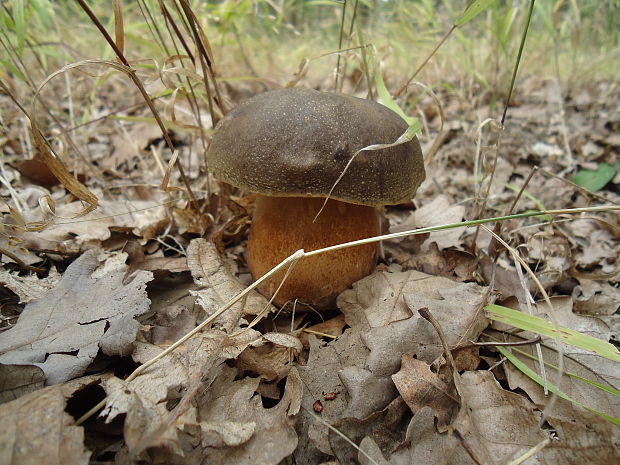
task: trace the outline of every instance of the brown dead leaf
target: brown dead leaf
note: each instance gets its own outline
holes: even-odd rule
[[[589,219],[578,219],[569,223],[569,226],[573,233],[579,240],[582,247],[581,251],[576,254],[576,266],[589,271],[598,265],[603,273],[611,273],[617,271],[618,250],[617,238],[609,231],[603,228],[599,222]]]
[[[159,360],[146,371],[129,383],[114,378],[103,385],[107,393],[106,406],[102,413],[108,423],[119,415],[126,414],[124,434],[129,453],[134,456],[143,456],[146,450],[155,450],[168,457],[178,459],[189,452],[182,447],[186,438],[192,442],[193,428],[200,419],[194,406],[198,393],[220,376],[224,360],[238,357],[240,353],[253,343],[260,344],[265,341],[259,333],[250,329],[242,331],[236,336],[231,337],[216,329],[211,329],[197,335]],[[136,343],[133,358],[140,363],[149,360],[162,351],[154,345]],[[172,410],[169,405],[176,405]]]
[[[377,272],[353,284],[353,288],[345,291],[338,296],[337,303],[349,325],[363,331],[371,328],[384,326],[392,322],[407,319],[413,314],[404,301],[403,294],[417,289],[421,292],[432,292],[436,284],[435,279],[440,279],[415,271],[406,272]]]
[[[143,231],[149,232],[146,238],[153,237],[153,225],[159,225],[154,229],[159,230],[167,219],[166,208],[155,201],[123,200],[112,201],[101,200],[95,210],[77,219],[59,219],[45,230],[34,233],[23,233],[21,237],[26,244],[41,249],[56,249],[60,243],[69,250],[78,251],[84,249],[89,245],[96,246],[111,236],[110,228],[123,228],[139,237],[143,237]],[[74,202],[56,207],[56,215],[60,218],[72,218],[84,208],[81,202]],[[28,222],[44,221],[45,217],[40,209],[34,209],[25,217]]]
[[[25,465],[88,464],[91,453],[84,445],[84,429],[75,425],[75,419],[65,411],[67,399],[75,392],[90,384],[99,381],[100,377],[93,376],[79,379],[63,384],[42,389],[0,406],[0,420],[3,426],[0,430],[0,463],[5,464]]]
[[[360,443],[360,447],[374,459],[379,465],[471,465],[472,461],[454,435],[438,433],[435,426],[435,413],[428,407],[423,407],[411,420],[405,429],[406,433],[404,438],[396,449],[390,454],[383,450],[374,439],[369,436],[364,437]],[[365,465],[370,465],[370,461],[359,452],[358,460]]]
[[[477,258],[468,252],[451,249],[440,251],[436,243],[432,242],[425,253],[414,254],[405,262],[401,264],[407,268],[412,268],[434,276],[439,276],[456,279],[460,281],[469,281],[473,279],[473,275],[476,270],[478,262]]]
[[[58,285],[38,299],[27,304],[18,321],[11,329],[2,334],[0,341],[0,364],[35,365],[44,370],[48,384],[55,384],[81,375],[93,360],[100,349],[107,355],[118,355],[129,354],[138,329],[138,322],[133,318],[148,311],[150,301],[146,296],[146,284],[153,276],[148,272],[136,273],[130,283],[124,284],[126,265],[119,263],[105,273],[100,270],[107,268],[105,264],[97,270],[99,263],[94,252],[88,251],[68,267]]]
[[[300,437],[304,438],[301,447],[306,451],[311,448],[316,448],[326,454],[332,454],[328,439],[328,429],[325,425],[313,421],[305,411],[313,411],[313,405],[317,400],[321,400],[325,394],[333,392],[337,393],[336,398],[328,402],[323,402],[322,418],[330,424],[342,416],[348,405],[348,394],[339,373],[343,369],[350,366],[363,367],[368,353],[361,340],[357,331],[348,328],[338,339],[327,344],[320,341],[313,335],[309,335],[310,351],[309,358],[306,366],[299,366],[298,371],[304,385],[303,400],[304,411],[298,429]],[[367,393],[368,396],[378,398],[383,396],[383,392],[372,391]]]
[[[484,464],[503,464],[523,454],[548,436],[540,428],[540,415],[533,404],[519,395],[501,388],[491,372],[487,371],[464,372],[457,386],[462,403],[462,407],[453,425],[463,437],[465,442]]]
[[[582,278],[577,278],[579,284],[573,288],[572,296],[575,300],[574,305],[574,310],[578,313],[594,316],[600,316],[613,315],[620,306],[620,290],[609,282],[603,281],[598,281]]]
[[[255,342],[240,354],[237,361],[237,367],[242,370],[249,370],[260,375],[264,380],[269,381],[275,380],[279,381],[287,376],[292,366],[292,362],[303,347],[298,339],[291,335],[279,333],[269,333],[262,335],[261,340]]]
[[[153,122],[136,122],[130,126],[128,130],[112,136],[110,141],[112,148],[112,152],[111,156],[106,157],[99,161],[102,168],[108,168],[114,171],[118,169],[123,162],[131,161],[135,157],[140,157],[144,156],[142,151],[146,149],[151,142],[162,138],[161,129]]]
[[[309,344],[308,340],[309,336],[313,331],[318,333],[327,334],[331,336],[337,337],[341,335],[346,324],[343,314],[338,314],[337,316],[326,321],[307,327],[301,334],[299,338],[305,348],[309,348]]]
[[[0,247],[2,255],[2,263],[18,262],[20,266],[27,265],[32,265],[40,261],[42,259],[25,247],[26,244],[21,237],[7,234],[9,232],[9,228],[8,228],[0,234]]]
[[[35,391],[44,387],[45,381],[45,376],[43,372],[39,367],[28,365],[24,366],[12,365],[0,365],[0,403],[8,402],[16,399],[24,395]]]
[[[573,300],[569,297],[554,297],[550,299],[554,310],[550,316],[547,304],[543,302],[534,305],[534,314],[540,316],[549,321],[554,321],[563,326],[607,342],[611,339],[611,331],[608,325],[599,318],[579,315],[572,312]],[[584,349],[564,344],[563,349],[565,357],[587,369],[591,374],[595,373],[596,377],[615,388],[620,390],[620,374],[615,364],[611,363],[606,359]],[[554,339],[545,339],[544,346],[552,348],[557,347]],[[525,338],[534,337],[534,333],[524,332],[519,334]],[[583,395],[578,397],[584,401],[585,405],[591,405],[586,400],[589,395]],[[592,387],[584,385],[582,388],[588,393]],[[600,397],[594,393],[590,395],[593,400]],[[614,403],[620,408],[620,401]],[[620,417],[620,410],[618,410],[616,415]],[[592,379],[591,377],[583,376],[587,379]],[[600,392],[605,397],[611,397]],[[573,395],[565,391],[569,396]],[[553,354],[552,359],[556,358]],[[609,409],[608,405],[604,408]]]
[[[446,224],[455,223],[462,221],[465,211],[465,207],[461,205],[452,205],[449,199],[444,195],[438,195],[429,203],[416,210],[413,214],[414,227],[410,228],[407,224],[408,229],[421,228]],[[464,230],[460,228],[442,231],[432,232],[429,237],[422,246],[422,250],[428,250],[430,243],[435,242],[440,250],[452,247],[459,247],[463,244],[460,238]]]
[[[379,449],[388,455],[397,450],[405,438],[406,425],[411,417],[409,409],[401,397],[397,397],[385,408],[364,419],[348,418],[342,418],[333,425],[336,428],[354,442],[358,443],[365,437],[371,438],[377,445]],[[353,446],[340,435],[330,429],[329,436],[330,444],[339,462],[343,464],[355,463],[359,453],[357,449]]]
[[[453,409],[458,406],[458,401],[447,384],[435,373],[431,372],[430,367],[427,363],[413,358],[405,353],[402,358],[401,369],[391,377],[400,393],[414,415],[424,407],[430,407],[437,414],[439,431],[445,431],[446,426],[450,423]]]
[[[4,268],[0,268],[0,282],[19,296],[20,303],[27,303],[31,301],[42,297],[47,292],[54,288],[61,279],[61,275],[57,272],[56,268],[52,266],[49,271],[48,275],[44,278],[39,278],[36,274],[32,274],[24,276],[20,276],[19,274],[10,272]]]
[[[555,430],[559,440],[553,442],[538,454],[543,464],[553,465],[560,463],[568,465],[608,465],[620,462],[620,429],[608,422],[602,421],[594,414],[581,410],[578,414],[570,418],[557,418],[553,414],[546,418]]]
[[[210,463],[228,463],[253,465],[257,463],[277,465],[294,451],[297,445],[297,436],[293,427],[293,416],[299,412],[302,393],[302,382],[294,367],[288,377],[283,397],[277,405],[269,409],[263,407],[260,397],[255,392],[260,381],[255,378],[245,378],[235,381],[236,370],[226,367],[210,388],[199,400],[201,406],[199,412],[202,435],[202,451],[204,459]]]
[[[215,246],[204,239],[194,239],[190,244],[187,251],[189,268],[196,283],[204,289],[192,292],[197,298],[197,302],[204,308],[209,316],[227,303],[246,288],[235,278],[222,261]],[[243,300],[238,302],[216,320],[216,324],[220,325],[229,331],[236,327],[239,320],[245,314],[256,315],[260,313],[265,309],[270,312],[274,309],[263,296],[253,291]]]
[[[266,381],[279,381],[287,376],[289,370],[290,372],[292,355],[289,349],[284,347],[276,346],[270,344],[254,348],[248,348],[239,356],[236,364],[239,369],[257,374]]]
[[[35,183],[42,186],[51,187],[59,184],[59,181],[47,165],[43,156],[39,153],[35,153],[33,158],[16,163],[15,167],[21,174]]]
[[[399,370],[402,354],[414,355],[419,359],[431,363],[444,352],[433,326],[418,314],[419,308],[428,308],[440,324],[451,347],[476,339],[488,323],[481,312],[482,307],[489,302],[488,289],[472,283],[456,283],[445,278],[434,277],[411,271],[400,273],[377,273],[354,284],[354,288],[351,292],[349,305],[342,308],[348,323],[353,327],[357,326],[368,327],[367,319],[360,322],[360,317],[373,309],[377,314],[372,316],[372,321],[386,321],[384,325],[371,327],[362,333],[362,339],[371,352],[367,361],[367,368],[376,375],[389,376]],[[390,318],[382,317],[381,313],[390,315],[394,306],[406,304],[412,316],[408,318],[390,322]],[[391,287],[398,289],[399,293],[393,292],[388,300],[388,291],[379,289],[376,293],[365,294],[374,282],[385,282],[386,278],[396,285]]]
[[[580,404],[609,415],[620,418],[620,398],[586,383],[581,379],[589,380],[611,388],[618,388],[618,370],[613,364],[603,363],[588,355],[583,361],[579,361],[580,354],[567,353],[564,357],[564,372],[572,376],[564,375],[558,384],[558,372],[554,367],[558,366],[557,351],[548,348],[545,343],[542,347],[543,358],[546,364],[546,375],[549,382],[557,385],[560,390]],[[542,409],[549,401],[549,396],[545,395],[541,386],[519,371],[511,364],[504,364],[504,368],[510,388],[515,389],[519,388],[526,392],[538,407]],[[550,416],[565,421],[570,421],[581,416],[584,411],[581,407],[565,400],[557,398],[554,407],[549,413]],[[537,356],[534,348],[529,346],[523,346],[515,353],[523,363],[536,372],[540,372],[536,363]],[[573,347],[564,345],[564,349],[568,352],[573,352]],[[490,333],[496,337],[498,333]]]

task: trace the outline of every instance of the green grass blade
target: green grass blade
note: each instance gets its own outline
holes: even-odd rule
[[[25,40],[25,21],[24,0],[12,0],[12,9],[13,17],[15,28],[15,32],[17,40],[17,51],[19,56],[23,55],[24,44]]]
[[[418,119],[417,118],[408,116],[393,99],[386,87],[379,66],[377,66],[375,77],[377,92],[382,104],[401,116],[408,126],[407,133],[412,137],[421,131]]]
[[[455,24],[460,27],[470,21],[480,13],[490,6],[496,0],[476,0],[470,4],[462,14],[456,19]]]
[[[577,379],[594,387],[617,397],[620,397],[620,391],[614,388],[588,379],[576,374],[569,371],[564,371],[564,375]],[[521,355],[534,361],[538,362],[538,358],[527,352],[519,349],[517,347],[513,347],[512,350],[513,353],[517,353]],[[555,370],[559,370],[559,367],[551,363],[545,361],[545,366],[551,368]]]
[[[485,307],[485,311],[489,312],[489,316],[492,320],[499,321],[518,328],[552,338],[560,338],[564,343],[587,350],[596,354],[614,361],[620,362],[620,353],[615,346],[607,342],[561,326],[556,327],[554,324],[539,317],[534,316],[512,309],[498,305],[493,304]]]
[[[497,350],[505,357],[520,371],[541,386],[544,384],[542,378],[537,373],[532,370],[516,356],[506,347],[496,346]],[[547,382],[546,384],[549,390],[564,399],[589,411],[606,419],[616,425],[620,427],[620,419],[603,413],[588,407],[573,399],[566,394],[551,382]]]
[[[15,76],[22,81],[26,82],[26,79],[22,72],[10,62],[6,60],[0,58],[0,65],[4,66],[7,70]]]

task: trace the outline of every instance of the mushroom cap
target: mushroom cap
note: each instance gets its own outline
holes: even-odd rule
[[[218,179],[233,185],[257,193],[270,196],[326,197],[352,157],[361,148],[376,144],[394,143],[407,129],[407,123],[393,111],[376,102],[345,95],[298,88],[290,88],[261,94],[245,101],[224,117],[216,126],[208,152],[209,167]],[[410,200],[425,177],[422,154],[418,140],[414,137],[411,141],[385,149],[359,152],[330,195],[333,199],[356,204],[371,205],[395,204]]]

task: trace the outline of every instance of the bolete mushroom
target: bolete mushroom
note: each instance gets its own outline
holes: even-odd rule
[[[381,234],[381,213],[378,207],[410,200],[425,176],[421,151],[417,138],[405,143],[377,151],[363,151],[353,157],[358,150],[374,144],[392,144],[407,130],[407,123],[390,109],[376,102],[344,95],[297,88],[291,88],[261,94],[242,103],[222,119],[216,127],[208,151],[209,166],[217,178],[227,183],[258,194],[247,246],[248,266],[254,279],[259,278],[288,256],[300,249],[307,251]],[[367,244],[302,259],[295,267],[273,302],[280,306],[293,298],[320,310],[334,305],[336,296],[356,281],[371,273],[377,263],[377,244]],[[281,281],[276,276],[258,289],[265,295],[271,297]],[[352,162],[339,182],[335,185],[352,156]],[[315,217],[329,195],[328,203],[314,222]]]

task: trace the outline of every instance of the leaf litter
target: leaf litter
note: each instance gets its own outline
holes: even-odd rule
[[[527,295],[510,256],[492,248],[493,239],[482,231],[459,229],[388,242],[379,269],[338,297],[339,314],[314,315],[280,312],[253,291],[204,330],[127,382],[126,373],[152,359],[243,290],[248,275],[243,253],[252,199],[213,183],[209,197],[195,203],[149,188],[172,155],[158,140],[153,125],[141,121],[114,138],[99,134],[89,142],[100,169],[112,178],[128,175],[139,185],[108,192],[87,176],[84,182],[98,198],[98,209],[78,221],[63,221],[84,209],[56,183],[29,177],[25,166],[10,179],[15,193],[23,200],[22,219],[29,223],[48,219],[30,193],[34,182],[56,202],[54,225],[39,232],[20,232],[14,211],[2,208],[9,231],[2,231],[2,248],[14,252],[23,264],[41,266],[47,271],[36,273],[7,258],[0,277],[7,302],[24,307],[18,320],[4,317],[0,337],[1,415],[7,426],[0,437],[2,463],[88,463],[292,463],[471,464],[473,455],[485,463],[507,463],[546,439],[552,440],[527,463],[614,463],[618,458],[618,430],[609,422],[559,397],[551,409],[543,388],[506,362],[491,368],[502,359],[491,347],[471,345],[481,340],[523,340],[529,334],[510,334],[509,328],[490,327],[481,308],[490,303],[526,302]],[[618,341],[618,282],[617,217],[604,213],[573,220],[505,222],[503,232],[552,295],[558,323],[605,340]],[[493,111],[487,101],[466,102],[447,92],[440,95],[454,121],[428,169],[428,177],[413,204],[387,208],[391,231],[455,222],[480,214],[478,175],[488,176],[495,156],[492,143],[481,152],[480,173],[473,173],[478,126]],[[486,207],[492,213],[504,213],[536,163],[554,174],[574,167],[564,151],[562,124],[556,117],[557,97],[544,82],[525,80],[523,101],[511,109]],[[570,142],[585,169],[616,163],[615,112],[591,96],[564,99]],[[564,348],[566,370],[559,388],[585,406],[619,418],[616,397],[581,380],[618,388],[615,367],[573,348]],[[568,198],[576,206],[590,205],[594,199],[575,186],[538,171],[516,208],[566,208]],[[190,178],[205,189],[198,144],[179,144],[179,158],[191,161]],[[92,385],[106,395],[104,409],[79,427],[74,420],[94,405]],[[425,308],[437,319],[454,358],[455,372],[435,328],[418,313]],[[557,358],[553,341],[544,341],[543,354],[553,383]],[[618,203],[617,176],[597,193],[603,199]],[[511,349],[536,371],[535,352],[528,346]],[[526,290],[537,298],[535,282],[525,278]],[[253,329],[246,326],[260,313],[266,315]],[[71,408],[78,399],[85,403],[77,413]],[[483,145],[495,137],[482,131]],[[175,172],[169,185],[182,185]],[[8,149],[8,157],[23,155]]]

